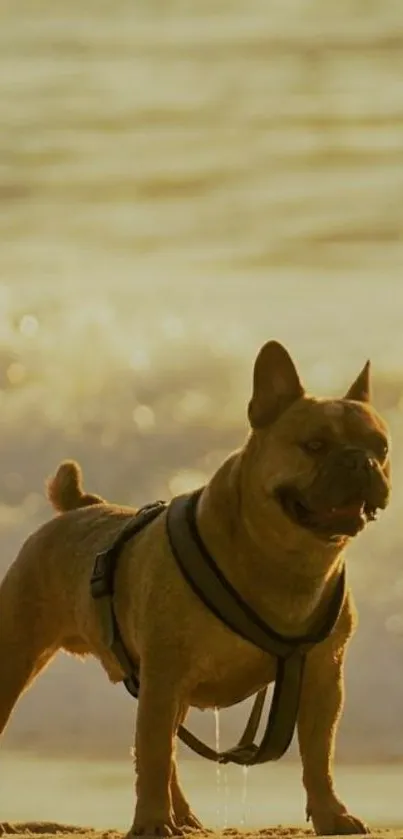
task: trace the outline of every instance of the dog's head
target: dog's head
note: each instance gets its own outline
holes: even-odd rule
[[[290,527],[324,542],[340,542],[354,536],[388,504],[390,489],[389,436],[386,424],[370,403],[370,366],[368,362],[343,398],[334,399],[310,397],[306,394],[292,360],[285,348],[273,340],[262,348],[255,362],[252,397],[249,404],[249,418],[253,432],[247,445],[248,485],[260,521],[265,509],[273,527],[273,513],[280,531]]]

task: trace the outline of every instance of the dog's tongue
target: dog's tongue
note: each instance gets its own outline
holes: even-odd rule
[[[333,519],[343,517],[356,518],[362,516],[364,511],[364,505],[357,502],[355,503],[340,507],[335,507],[328,510],[323,513],[324,517],[329,519]]]

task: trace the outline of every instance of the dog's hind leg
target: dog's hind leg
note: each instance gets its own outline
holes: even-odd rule
[[[19,696],[25,691],[54,654],[59,646],[51,636],[49,624],[43,605],[35,599],[35,590],[28,590],[27,585],[21,585],[17,569],[11,568],[0,586],[0,734],[3,732]]]

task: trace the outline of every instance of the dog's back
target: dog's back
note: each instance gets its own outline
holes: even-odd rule
[[[6,724],[17,696],[26,689],[32,681],[60,648],[74,653],[83,654],[96,651],[99,626],[91,608],[90,581],[95,555],[114,539],[134,510],[107,504],[101,497],[83,492],[80,469],[73,461],[63,462],[54,477],[47,482],[47,495],[58,515],[44,524],[27,539],[0,584],[0,668],[2,687],[0,694],[0,734]],[[79,623],[82,613],[88,616],[88,625],[81,629]],[[90,635],[92,643],[90,648],[85,639]],[[88,608],[82,609],[83,599],[88,602]]]

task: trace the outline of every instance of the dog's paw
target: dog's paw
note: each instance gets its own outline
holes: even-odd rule
[[[190,810],[182,813],[177,813],[175,810],[175,820],[177,824],[183,831],[187,833],[191,831],[196,831],[205,833],[207,832],[203,825],[197,817]]]
[[[339,813],[326,810],[328,811],[311,812],[310,816],[316,834],[321,836],[334,835],[368,834],[371,832],[366,824],[356,817],[346,812]]]
[[[172,820],[150,820],[136,821],[127,835],[127,839],[133,839],[138,836],[145,837],[171,837],[184,835],[184,830]]]

